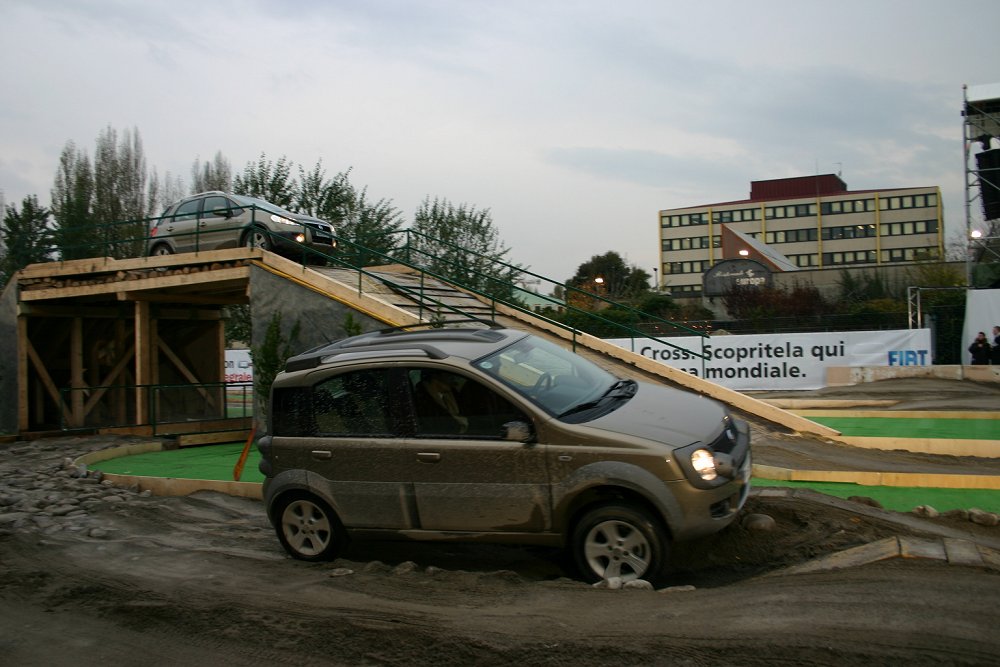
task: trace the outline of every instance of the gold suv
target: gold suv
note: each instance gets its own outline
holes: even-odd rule
[[[720,530],[734,520],[748,494],[751,461],[748,426],[711,400],[675,389],[618,378],[575,353],[528,333],[511,329],[463,327],[373,332],[339,341],[291,358],[273,384],[269,415],[270,432],[259,441],[267,511],[282,546],[295,558],[311,561],[335,558],[350,536],[511,542],[562,546],[569,551],[581,577],[592,582],[605,578],[661,580],[666,570],[670,544]]]

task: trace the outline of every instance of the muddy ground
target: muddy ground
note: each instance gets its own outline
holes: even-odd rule
[[[497,546],[355,543],[343,559],[322,566],[293,561],[283,554],[258,502],[203,492],[184,498],[147,497],[125,491],[96,491],[91,481],[73,477],[65,459],[112,444],[109,438],[65,438],[0,446],[0,660],[9,665],[471,665],[622,665],[997,664],[1000,647],[1000,573],[994,565],[958,565],[936,558],[890,558],[851,567],[796,574],[786,568],[894,536],[956,540],[1000,550],[1000,528],[977,525],[958,518],[920,518],[800,491],[786,496],[754,495],[744,514],[767,514],[776,521],[773,531],[754,531],[740,522],[712,538],[674,548],[674,577],[662,591],[596,589],[567,577],[557,551]],[[760,457],[787,458],[798,449],[815,450],[815,457],[838,459],[822,442],[802,441],[755,424]],[[84,510],[48,517],[20,512],[10,499],[30,493],[85,497]],[[940,465],[961,469],[994,468],[995,461],[940,461]],[[935,459],[917,456],[912,464],[935,465]]]

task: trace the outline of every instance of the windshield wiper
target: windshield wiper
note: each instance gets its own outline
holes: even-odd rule
[[[597,407],[606,399],[610,397],[617,398],[629,398],[635,394],[637,388],[637,384],[634,380],[624,379],[619,379],[610,386],[599,398],[578,404],[559,414],[557,418],[561,418],[567,416]]]

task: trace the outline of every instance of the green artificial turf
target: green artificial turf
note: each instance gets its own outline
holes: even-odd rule
[[[884,508],[897,511],[907,512],[921,505],[928,505],[939,511],[976,508],[1000,514],[1000,490],[911,487],[870,486],[847,483],[784,481],[753,478],[752,483],[755,488],[771,486],[778,487],[808,488],[818,492],[842,498],[857,496],[869,497],[879,502]]]
[[[755,478],[752,483],[756,487],[774,486],[808,488],[818,492],[843,498],[854,496],[866,496],[875,499],[885,508],[905,512],[921,505],[929,505],[940,511],[975,508],[1000,513],[1000,490],[867,486],[845,483],[807,482],[791,482]],[[90,467],[109,473],[143,476],[228,481],[233,481],[233,470],[245,443],[193,447],[121,457],[94,464]],[[264,480],[258,469],[260,455],[255,446],[251,446],[240,481],[259,483]]]
[[[232,443],[228,444],[192,447],[120,457],[92,464],[91,467],[106,473],[156,477],[226,481],[234,481],[233,471],[243,449],[245,443]],[[239,481],[262,483],[264,478],[258,470],[260,454],[252,444]]]
[[[1000,419],[948,418],[835,417],[821,416],[809,416],[808,419],[838,430],[845,436],[950,439],[1000,440]]]

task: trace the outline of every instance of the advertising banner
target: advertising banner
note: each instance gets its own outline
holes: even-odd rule
[[[750,335],[719,335],[704,339],[697,337],[661,337],[656,340],[636,338],[608,339],[611,343],[735,390],[817,389],[826,386],[826,367],[888,366],[931,366],[931,342],[929,329],[879,331]],[[699,359],[698,353],[708,355],[707,359]]]
[[[253,366],[250,351],[246,349],[227,349],[225,352],[225,383],[232,383],[253,382]]]

